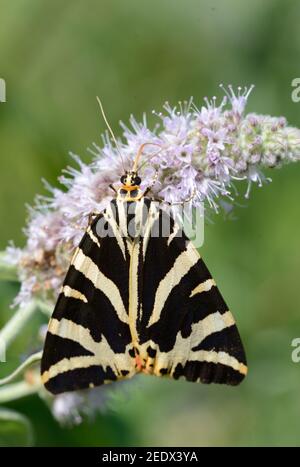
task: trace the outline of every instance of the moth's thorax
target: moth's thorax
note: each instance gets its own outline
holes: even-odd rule
[[[118,189],[117,194],[117,199],[123,201],[135,201],[139,200],[142,196],[142,192],[139,186],[135,185],[131,186],[123,185]]]

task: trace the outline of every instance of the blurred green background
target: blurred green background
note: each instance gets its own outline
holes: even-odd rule
[[[0,249],[4,249],[11,238],[21,245],[24,241],[22,230],[26,216],[25,203],[32,203],[35,193],[43,192],[41,177],[55,183],[61,169],[70,162],[68,151],[73,150],[89,162],[90,157],[85,148],[105,129],[95,101],[95,95],[101,95],[113,129],[119,134],[118,120],[127,121],[130,113],[139,118],[145,110],[149,114],[166,100],[174,103],[193,95],[199,104],[204,96],[220,95],[219,83],[238,85],[256,84],[247,111],[286,117],[291,125],[300,127],[300,105],[291,101],[291,80],[299,76],[300,37],[299,32],[300,3],[295,1],[275,0],[243,2],[236,0],[154,0],[150,2],[134,0],[52,0],[0,0],[1,19],[0,40],[0,76],[7,82],[7,102],[0,105],[0,204],[1,216]],[[300,365],[291,361],[291,339],[300,336],[299,295],[300,258],[299,245],[300,219],[299,205],[300,189],[300,165],[293,165],[267,174],[273,178],[273,184],[252,191],[251,200],[235,210],[236,221],[225,221],[221,216],[205,228],[206,239],[202,252],[237,320],[246,347],[250,370],[248,379],[238,388],[199,385],[142,377],[134,381],[124,396],[118,397],[105,412],[75,428],[61,428],[40,399],[34,395],[7,405],[30,417],[34,427],[34,444],[55,446],[130,445],[200,446],[205,445],[292,445],[300,442]],[[0,324],[4,324],[10,313],[9,304],[17,291],[13,283],[0,282]],[[9,352],[7,364],[1,363],[2,375],[16,365],[21,352],[30,342],[32,331],[31,326]]]

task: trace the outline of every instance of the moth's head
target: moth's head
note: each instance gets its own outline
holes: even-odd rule
[[[126,171],[124,175],[121,176],[120,180],[122,184],[124,187],[139,186],[141,183],[141,179],[138,175],[136,171]]]
[[[141,183],[141,179],[138,175],[138,170],[142,167],[140,166],[139,165],[139,161],[142,154],[144,150],[145,146],[150,145],[158,146],[160,147],[161,146],[155,143],[153,143],[147,142],[142,144],[139,148],[136,156],[131,170],[130,171],[126,171],[124,175],[121,176],[120,180],[122,184],[122,188],[123,190],[132,191],[132,187],[138,188],[139,187]],[[152,157],[159,153],[161,150],[157,152],[158,153],[152,154]]]

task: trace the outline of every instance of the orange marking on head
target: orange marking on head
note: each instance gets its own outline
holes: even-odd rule
[[[142,371],[144,367],[144,365],[143,361],[139,355],[136,355],[135,358],[136,368],[137,366],[138,371]]]
[[[124,190],[129,191],[138,190],[139,188],[139,186],[135,185],[134,186],[122,185],[122,189],[126,189]]]

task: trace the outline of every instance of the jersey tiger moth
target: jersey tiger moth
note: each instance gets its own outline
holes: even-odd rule
[[[116,195],[105,211],[94,216],[75,252],[48,327],[41,366],[42,381],[46,388],[54,394],[92,387],[118,380],[127,379],[140,372],[148,374],[205,383],[223,383],[235,386],[242,381],[247,372],[245,353],[234,319],[197,250],[179,225],[152,199],[146,196],[149,189],[144,192],[140,189],[141,180],[138,174],[138,161],[146,142],[139,150],[132,169],[121,177],[121,187],[115,191]],[[163,235],[162,228],[165,223],[170,226],[169,235]],[[104,237],[103,228],[107,231]]]

